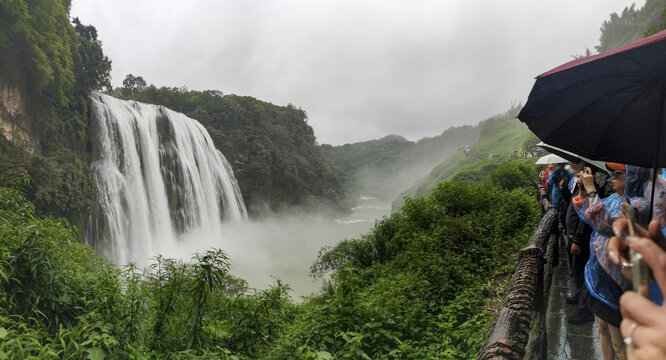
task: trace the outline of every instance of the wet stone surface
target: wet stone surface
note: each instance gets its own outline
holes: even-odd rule
[[[573,289],[573,283],[568,274],[568,270],[566,248],[560,244],[560,264],[554,270],[546,320],[548,348],[548,359],[558,359],[592,360],[601,359],[601,354],[597,321],[590,322],[579,325],[570,325],[565,318],[576,311],[576,306],[566,304],[566,296],[570,288]]]

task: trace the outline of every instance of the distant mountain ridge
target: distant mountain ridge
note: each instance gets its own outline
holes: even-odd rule
[[[414,180],[426,174],[435,165],[459,149],[478,140],[478,127],[474,126],[450,127],[438,136],[422,138],[416,142],[408,140],[402,136],[393,134],[378,139],[336,146],[325,144],[321,145],[322,153],[332,161],[334,165],[346,173],[355,189],[360,192],[373,194],[390,200],[401,191],[413,184]]]
[[[394,134],[390,134],[377,140],[377,141],[386,142],[411,142],[402,136]]]

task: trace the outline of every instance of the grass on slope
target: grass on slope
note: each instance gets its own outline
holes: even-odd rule
[[[467,158],[463,149],[459,150],[434,167],[429,174],[416,181],[415,185],[401,193],[393,202],[393,210],[399,209],[404,203],[404,197],[414,198],[423,196],[429,193],[437,184],[454,179],[458,172],[476,168],[485,167],[489,171],[506,162],[517,160],[504,155],[513,155],[514,150],[520,150],[527,139],[533,136],[525,124],[521,123],[516,117],[521,107],[514,107],[504,114],[493,117],[483,121],[479,124],[480,128],[479,141],[471,145],[472,151],[472,156]],[[499,158],[491,159],[487,157],[492,154]]]

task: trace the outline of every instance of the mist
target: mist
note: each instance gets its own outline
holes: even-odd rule
[[[193,232],[186,234],[173,246],[159,249],[161,255],[186,261],[190,259],[192,254],[214,248],[224,249],[230,259],[232,274],[245,280],[251,288],[266,289],[278,279],[288,284],[292,290],[291,296],[295,299],[318,292],[323,282],[310,276],[310,267],[316,259],[321,248],[333,246],[344,239],[356,238],[370,230],[378,219],[390,213],[390,204],[370,196],[362,196],[349,214],[337,216],[321,213],[299,213],[295,212],[271,216],[257,220],[228,222],[222,225],[222,233],[202,232]]]

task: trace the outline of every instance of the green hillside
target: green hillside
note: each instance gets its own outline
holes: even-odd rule
[[[29,174],[31,180],[25,194],[34,202],[37,213],[69,218],[76,225],[82,225],[94,204],[90,201],[92,179],[88,165],[90,160],[89,145],[89,93],[109,86],[110,61],[104,54],[95,28],[81,23],[77,18],[69,20],[70,1],[18,1],[0,1],[0,186],[19,182],[23,174]]]
[[[479,130],[479,140],[471,145],[472,151],[471,157],[467,158],[464,150],[460,149],[433,168],[430,173],[416,181],[414,185],[401,193],[393,203],[394,210],[402,206],[405,197],[415,198],[427,195],[437,184],[451,180],[467,180],[476,170],[488,172],[506,162],[515,161],[522,161],[513,157],[514,151],[521,150],[525,147],[533,147],[536,138],[523,123],[521,123],[516,117],[521,107],[513,107],[504,114],[495,116],[481,122],[477,126]]]
[[[332,161],[334,165],[348,174],[353,185],[357,191],[391,199],[401,191],[412,184],[415,178],[425,175],[434,166],[459,149],[478,140],[479,128],[474,126],[450,127],[438,136],[422,138],[415,143],[397,135],[389,135],[381,139],[337,146],[333,146],[325,144],[321,146],[323,153]]]

